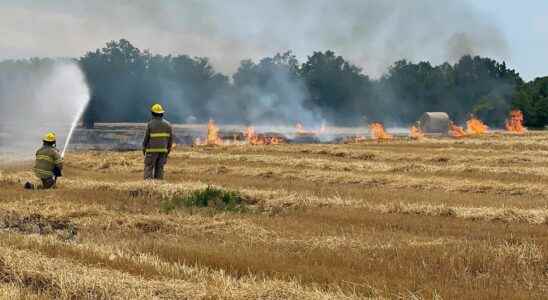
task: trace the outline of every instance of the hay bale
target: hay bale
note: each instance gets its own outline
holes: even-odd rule
[[[448,114],[444,112],[425,112],[420,118],[418,122],[420,127],[421,131],[427,134],[434,134],[447,135],[449,130],[450,120]]]

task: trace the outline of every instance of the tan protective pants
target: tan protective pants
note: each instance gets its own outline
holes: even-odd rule
[[[144,179],[146,180],[153,179],[157,179],[162,180],[164,176],[164,166],[167,161],[167,153],[146,153],[145,158],[144,165]]]

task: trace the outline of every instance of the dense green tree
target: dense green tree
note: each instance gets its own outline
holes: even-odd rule
[[[539,128],[544,127],[548,124],[548,77],[542,77],[521,86],[517,90],[512,104],[516,108],[523,110],[526,125]]]
[[[469,114],[474,113],[489,123],[497,126],[501,126],[511,105],[513,91],[522,84],[522,80],[516,72],[507,68],[505,64],[487,58],[464,56],[454,65],[444,64],[434,67],[425,61],[416,64],[405,61],[396,62],[389,70],[387,75],[381,79],[381,94],[386,96],[388,105],[400,105],[390,116],[404,122],[411,122],[417,119],[419,115],[426,111],[444,111],[449,113],[456,121],[461,122],[465,121]]]
[[[85,123],[90,126],[95,122],[141,122],[149,118],[149,106],[158,101],[168,109],[170,119],[176,122],[205,122],[210,118],[229,123],[282,123],[307,122],[317,124],[322,118],[333,124],[357,125],[376,120],[402,126],[414,122],[424,111],[447,111],[456,122],[464,122],[470,113],[477,115],[492,126],[501,126],[511,108],[516,107],[524,111],[527,126],[543,127],[548,123],[548,78],[541,78],[525,85],[517,72],[490,58],[465,56],[453,65],[446,63],[434,66],[428,62],[415,63],[404,60],[395,62],[381,78],[372,80],[358,67],[331,51],[314,52],[302,65],[291,52],[281,53],[257,61],[243,60],[232,78],[217,72],[207,58],[184,55],[155,55],[139,49],[126,40],[108,42],[104,48],[88,52],[78,60],[86,75],[91,91],[91,101],[84,116]],[[36,72],[46,72],[54,61],[49,59],[32,59],[0,62],[0,109],[6,110],[11,81],[30,83]]]
[[[515,89],[520,86],[523,82],[518,73],[507,68],[505,63],[498,63],[491,59],[487,58],[464,56],[455,66],[455,88],[454,95],[461,105],[459,110],[457,116],[462,119],[466,114],[472,112],[478,115],[487,122],[500,126],[502,125],[510,108],[513,94]]]
[[[149,117],[148,109],[154,103],[158,102],[167,107],[171,113],[170,118],[177,122],[182,122],[191,117],[201,121],[207,120],[206,103],[218,93],[229,85],[228,77],[215,72],[207,58],[192,58],[186,55],[172,56],[153,55],[146,51],[141,51],[126,40],[108,42],[106,47],[86,54],[80,61],[89,83],[92,91],[91,101],[84,116],[84,122],[89,126],[98,121],[113,122],[127,121],[132,122],[142,122]]]
[[[414,122],[424,111],[445,111],[443,97],[447,96],[451,83],[452,70],[450,66],[446,65],[434,67],[428,62],[421,62],[416,64],[403,60],[395,63],[390,67],[388,73],[381,80],[380,93],[377,94],[382,105],[386,106],[385,111],[389,112],[389,119],[406,123]]]
[[[213,98],[227,89],[229,84],[229,80],[227,76],[216,73],[214,69],[207,58],[192,58],[186,55],[180,55],[172,58],[171,63],[171,73],[169,77],[163,79],[163,84],[168,84],[166,99],[172,104],[174,114],[182,116],[184,121],[190,119],[203,122],[212,116],[209,110],[209,105]]]
[[[291,51],[270,57],[264,58],[257,63],[250,60],[242,61],[238,70],[233,76],[233,80],[237,98],[229,105],[225,105],[234,116],[247,123],[281,123],[312,122],[310,114],[303,106],[304,102],[308,96],[305,83],[299,76],[299,63]],[[298,112],[302,112],[300,117]]]
[[[368,106],[372,105],[371,98],[371,83],[369,77],[363,74],[361,69],[347,61],[343,57],[335,55],[331,50],[324,52],[314,52],[302,66],[300,70],[301,75],[305,81],[310,94],[308,106],[320,108],[325,118],[334,123],[345,124],[360,122],[359,121],[367,110]]]
[[[150,54],[142,52],[126,40],[122,40],[109,42],[105,47],[86,54],[80,61],[91,89],[91,99],[84,117],[84,123],[91,125],[96,121],[114,122],[119,121],[138,121],[143,117],[141,107],[146,101],[141,93],[144,76]],[[124,116],[119,114],[125,111]]]

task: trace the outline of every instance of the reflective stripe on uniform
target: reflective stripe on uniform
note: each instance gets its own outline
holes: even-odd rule
[[[148,153],[167,153],[168,151],[167,149],[163,148],[147,148],[145,151]]]
[[[150,136],[152,138],[168,138],[172,135],[169,133],[151,133]]]
[[[55,162],[56,165],[63,163],[63,158],[61,158],[57,160]]]
[[[54,163],[54,159],[48,156],[44,155],[37,155],[36,158],[38,160],[44,160],[49,162]]]
[[[35,168],[33,170],[38,174],[45,175],[53,177],[54,176],[53,172],[39,169]]]

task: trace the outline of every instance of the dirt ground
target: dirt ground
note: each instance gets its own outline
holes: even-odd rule
[[[169,157],[166,182],[144,182],[142,178],[143,158],[141,152],[72,152],[67,155],[65,174],[57,189],[49,191],[24,191],[21,183],[31,178],[30,163],[11,163],[0,168],[0,295],[7,299],[93,298],[224,299],[381,299],[543,299],[548,292],[548,133],[529,133],[523,136],[496,134],[462,140],[444,139],[407,140],[334,145],[319,144],[303,145],[180,147]],[[255,201],[246,210],[234,212],[212,208],[181,207],[168,212],[161,209],[164,202],[204,188],[210,185],[237,192]]]

